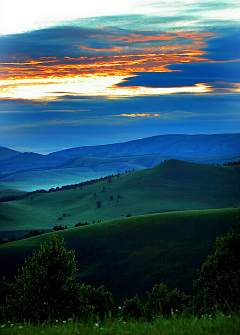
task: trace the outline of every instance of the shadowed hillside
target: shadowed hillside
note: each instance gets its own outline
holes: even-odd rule
[[[60,233],[65,239],[67,248],[75,250],[78,272],[76,279],[97,287],[103,284],[108,290],[114,294],[114,299],[119,307],[126,298],[131,298],[137,293],[146,298],[145,291],[151,291],[154,284],[164,282],[170,291],[176,287],[188,293],[192,293],[192,280],[197,278],[197,268],[200,269],[202,263],[213,250],[216,237],[225,234],[230,227],[235,228],[238,222],[239,209],[222,209],[220,210],[210,210],[178,212],[148,215],[119,219],[82,227],[65,230]],[[48,234],[5,244],[0,246],[1,264],[1,274],[11,279],[17,274],[17,269],[24,264],[24,260],[33,250],[39,248],[39,244],[48,240]]]
[[[0,231],[5,231],[39,229],[49,229],[60,223],[72,227],[79,222],[96,222],[100,220],[104,221],[128,216],[126,214],[139,215],[172,211],[234,207],[240,205],[240,177],[239,172],[228,167],[216,166],[174,160],[170,160],[152,168],[126,173],[106,180],[84,186],[56,192],[41,194],[37,193],[24,199],[0,204],[1,225]]]

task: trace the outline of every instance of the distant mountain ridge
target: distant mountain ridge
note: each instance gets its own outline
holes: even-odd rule
[[[3,160],[19,155],[20,153],[21,152],[17,151],[4,147],[0,146],[0,161]]]
[[[104,157],[108,158],[112,157],[129,156],[152,154],[167,154],[185,156],[195,156],[230,155],[240,153],[240,134],[193,135],[176,134],[178,135],[159,135],[142,139],[135,140],[127,142],[95,146],[85,146],[69,149],[67,149],[51,153],[50,156],[54,155],[74,158],[82,156]]]
[[[30,152],[23,152],[25,153],[20,153],[11,157],[1,161],[1,166],[0,171],[2,174],[6,174],[24,170],[34,169],[35,168],[54,167],[66,160],[62,157],[55,156],[41,155],[36,153]]]

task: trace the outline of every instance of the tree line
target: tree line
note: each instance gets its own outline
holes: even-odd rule
[[[0,202],[5,202],[19,200],[29,197],[31,197],[31,200],[33,200],[33,198],[32,196],[39,193],[48,193],[57,192],[65,190],[75,189],[79,187],[83,187],[89,185],[102,181],[107,180],[107,179],[111,181],[111,177],[112,178],[116,176],[120,177],[120,173],[117,173],[119,174],[104,176],[106,177],[101,177],[97,179],[94,179],[87,181],[75,184],[67,185],[61,186],[63,187],[50,188],[49,190],[41,189],[25,193],[26,194],[11,196],[7,196],[0,198]]]

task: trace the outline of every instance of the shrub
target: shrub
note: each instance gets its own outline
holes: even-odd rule
[[[97,289],[91,286],[92,285],[87,285],[83,291],[82,292],[84,299],[88,301],[88,305],[92,307],[92,313],[96,320],[99,319],[97,318],[103,319],[106,317],[111,316],[111,312],[114,308],[114,303],[112,294],[110,292],[106,291],[104,286],[103,285]]]
[[[148,297],[148,301],[145,305],[145,314],[148,320],[150,320],[161,314],[168,314],[169,311],[171,307],[170,306],[168,297],[169,293],[165,284],[162,283],[158,286],[156,283],[154,286],[151,293],[147,292]]]
[[[144,309],[140,302],[138,295],[137,293],[132,299],[126,299],[124,302],[123,306],[120,311],[120,317],[124,320],[134,319],[138,319],[144,316]]]
[[[177,311],[178,314],[183,312],[184,310],[189,304],[191,300],[191,297],[186,295],[184,292],[180,292],[176,287],[172,292],[167,291],[167,287],[165,284],[161,283],[158,287],[157,283],[153,288],[151,293],[147,292],[148,296],[148,300],[145,306],[145,312],[146,316],[149,321],[156,317],[160,315],[170,316],[172,312],[174,313]]]

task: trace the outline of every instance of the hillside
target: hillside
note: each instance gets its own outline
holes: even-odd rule
[[[65,239],[67,248],[75,250],[78,272],[76,279],[95,286],[105,285],[108,290],[113,293],[116,306],[120,306],[125,298],[132,298],[135,293],[139,293],[141,298],[146,298],[145,292],[151,290],[154,284],[164,282],[170,291],[176,287],[188,293],[192,293],[192,280],[197,277],[197,269],[200,269],[202,263],[213,250],[216,237],[225,234],[230,227],[235,228],[238,222],[239,209],[223,209],[219,210],[210,210],[179,212],[156,214],[120,219],[66,230],[59,233]],[[17,269],[24,264],[24,260],[34,249],[38,249],[39,245],[48,239],[48,234],[20,241],[8,243],[0,246],[1,263],[0,274],[12,279],[17,273]]]
[[[221,156],[181,156],[154,154],[149,155],[117,157],[112,158],[90,157],[80,157],[68,159],[62,158],[63,162],[56,166],[24,171],[21,171],[9,174],[0,178],[0,189],[15,189],[29,191],[33,191],[37,189],[48,189],[59,186],[78,183],[84,181],[97,178],[108,175],[120,173],[125,173],[125,171],[143,169],[155,166],[165,160],[175,159],[180,160],[185,160],[190,162],[194,162],[212,164],[221,164],[240,160],[240,154]],[[10,168],[16,168],[20,169],[26,167],[26,163],[21,164],[10,165]],[[35,166],[41,164],[50,164],[50,159],[48,158],[45,163],[43,162],[34,162]],[[57,163],[53,161],[52,164]]]
[[[38,229],[49,229],[56,225],[60,224],[72,227],[79,222],[91,222],[100,220],[104,221],[124,217],[129,213],[135,216],[154,213],[200,209],[212,209],[240,206],[240,175],[237,170],[227,167],[217,166],[174,160],[169,160],[155,167],[127,173],[102,181],[81,187],[49,193],[37,193],[22,200],[5,203],[0,203],[1,222],[0,231],[6,231]],[[101,203],[100,209],[97,206],[97,202]],[[62,215],[67,213],[67,217]]]

